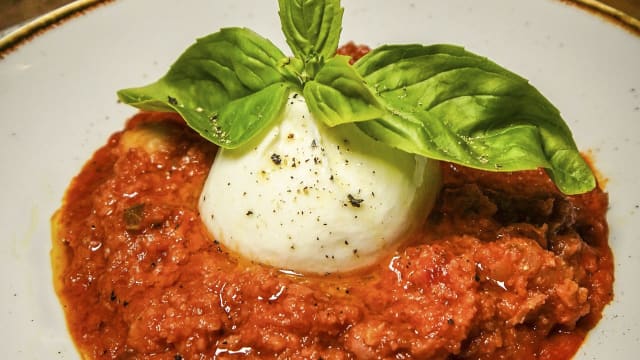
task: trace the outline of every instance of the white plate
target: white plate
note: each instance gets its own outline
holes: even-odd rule
[[[197,38],[226,26],[247,26],[273,40],[281,49],[287,49],[279,28],[276,1],[196,0],[185,2],[167,0],[120,1],[105,4],[46,32],[8,52],[0,62],[0,159],[2,212],[0,218],[1,245],[0,330],[4,358],[25,359],[63,359],[78,358],[66,331],[63,315],[51,285],[49,218],[59,205],[67,184],[89,157],[136,110],[117,103],[115,93],[118,88],[144,84],[162,75],[180,52]],[[592,150],[598,168],[609,179],[611,243],[616,259],[615,299],[578,354],[577,359],[634,359],[640,344],[640,285],[640,195],[636,180],[640,175],[640,38],[600,17],[556,0],[517,1],[487,0],[480,2],[459,0],[383,1],[345,0],[343,41],[352,40],[374,46],[385,43],[457,43],[492,59],[527,78],[560,108],[582,150]]]

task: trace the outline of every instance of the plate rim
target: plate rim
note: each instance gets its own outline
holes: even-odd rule
[[[640,37],[640,19],[633,16],[625,12],[605,3],[600,0],[559,0],[562,2],[569,5],[576,5],[576,6],[592,13],[600,16],[627,30],[635,35]]]
[[[66,21],[82,15],[100,6],[115,2],[115,0],[77,0],[38,17],[20,26],[0,39],[0,60],[4,58],[13,51],[24,45],[37,36],[62,24]],[[626,30],[636,36],[640,38],[640,19],[634,17],[599,0],[554,0],[569,6],[573,6],[587,12],[600,17]]]
[[[67,21],[77,18],[90,12],[101,5],[109,5],[116,0],[78,0],[70,10],[66,9],[61,14],[57,14],[53,17],[54,21],[49,23],[44,23],[43,28],[33,28],[27,29],[26,34],[27,38],[20,38],[14,48],[19,48],[23,46],[35,45],[35,43],[29,44],[30,40],[35,39],[42,34],[50,30],[63,25]],[[573,7],[578,7],[579,0],[554,0],[555,3],[562,2],[564,7],[568,6]],[[600,16],[597,12],[590,11],[591,15],[587,16]],[[0,47],[0,59],[3,59],[3,48]],[[42,23],[40,18],[39,18],[31,22]],[[584,9],[575,13],[577,17],[579,13],[585,11]],[[617,25],[611,21],[605,21],[615,26]],[[2,45],[4,39],[0,39],[0,45]],[[640,32],[636,32],[635,35],[640,35]],[[23,27],[27,27],[30,23]],[[611,26],[609,25],[601,25],[604,26]],[[53,15],[53,13],[48,14]]]
[[[38,36],[62,24],[66,21],[85,14],[99,6],[114,2],[116,0],[76,0],[37,17],[23,24],[18,26],[0,39],[0,60]]]

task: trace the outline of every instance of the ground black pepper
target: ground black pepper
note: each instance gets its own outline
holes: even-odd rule
[[[360,207],[362,202],[365,200],[363,199],[356,198],[352,195],[350,194],[349,193],[347,197],[349,202],[353,207]]]
[[[282,157],[278,154],[274,153],[271,156],[271,158],[272,162],[276,165],[280,165],[282,161],[281,158]]]

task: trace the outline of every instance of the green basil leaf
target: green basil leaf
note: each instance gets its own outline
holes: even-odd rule
[[[279,12],[282,28],[287,41],[295,57],[305,61],[319,56],[325,59],[331,58],[335,54],[338,44],[341,31],[343,10],[340,6],[340,0],[279,0]]]
[[[343,11],[338,0],[279,0],[282,29],[295,57],[288,58],[268,40],[245,28],[227,28],[199,40],[182,54],[163,78],[147,86],[122,90],[117,93],[122,101],[144,110],[175,111],[181,114],[189,125],[210,141],[227,148],[241,146],[282,116],[289,91],[303,92],[313,116],[330,126],[353,122],[365,133],[401,150],[485,170],[510,171],[544,168],[562,191],[569,194],[585,192],[595,187],[595,177],[577,149],[569,129],[556,108],[525,79],[484,58],[452,45],[409,45],[383,46],[371,52],[352,67],[343,56],[334,57],[340,36]]]
[[[303,94],[310,111],[316,119],[322,121],[329,126],[333,126],[344,123],[363,121],[375,119],[384,116],[386,112],[385,108],[378,102],[376,96],[364,82],[362,78],[349,63],[349,57],[343,56],[336,56],[325,63],[314,79],[306,83]]]
[[[375,120],[357,123],[360,129],[371,136],[399,149],[436,159],[455,162],[467,166],[490,171],[513,171],[545,168],[560,190],[568,194],[582,193],[595,188],[595,179],[591,170],[578,151],[569,129],[557,109],[526,80],[490,61],[456,46],[444,45],[425,46],[417,45],[399,45],[379,47],[356,63],[356,69],[373,89],[387,110],[387,114]]]
[[[181,55],[163,78],[147,86],[120,90],[118,94],[121,101],[144,110],[161,111],[175,111],[181,114],[189,125],[212,142],[224,147],[237,147],[254,135],[275,117],[270,110],[281,109],[283,89],[300,88],[300,83],[290,66],[302,67],[301,63],[291,61],[274,45],[270,41],[247,29],[241,28],[227,28],[198,40]],[[231,119],[228,114],[247,114],[246,105],[255,103],[260,106],[262,117],[252,119],[245,124],[246,118]],[[273,91],[271,98],[265,91]]]
[[[290,84],[284,83],[275,83],[263,89],[248,96],[232,101],[222,108],[218,116],[211,119],[208,124],[202,125],[213,125],[213,133],[206,131],[200,134],[211,141],[214,139],[221,139],[224,147],[229,149],[238,147],[257,135],[271,124],[280,120],[284,112],[284,108],[290,91]]]

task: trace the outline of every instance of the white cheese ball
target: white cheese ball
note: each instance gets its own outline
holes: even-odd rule
[[[283,120],[250,143],[233,150],[221,149],[212,166],[200,198],[201,217],[212,235],[229,249],[251,260],[283,269],[303,273],[326,273],[350,271],[373,263],[394,249],[424,223],[440,188],[441,175],[437,162],[394,149],[365,135],[352,123],[331,128],[313,118],[302,96],[295,94],[289,98]]]

